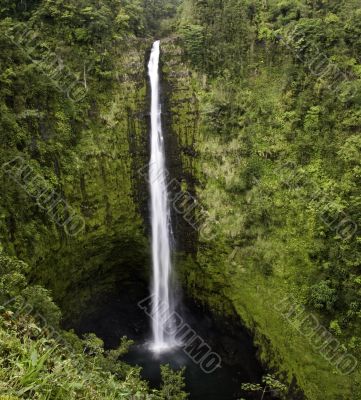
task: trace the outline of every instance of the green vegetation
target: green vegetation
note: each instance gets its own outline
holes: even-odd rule
[[[183,48],[183,64],[177,67],[165,65],[168,80],[174,89],[171,100],[175,130],[181,143],[191,149],[182,155],[186,172],[194,177],[197,195],[208,215],[216,239],[209,241],[201,240],[193,257],[182,257],[181,272],[190,294],[222,314],[237,313],[255,334],[264,360],[270,365],[285,372],[284,379],[290,383],[294,378],[308,399],[360,399],[361,376],[359,367],[344,375],[320,350],[315,350],[309,338],[276,308],[282,300],[303,309],[305,314],[316,318],[319,326],[328,331],[339,348],[361,361],[360,290],[360,201],[359,176],[361,157],[359,142],[361,94],[359,22],[360,6],[357,1],[271,1],[233,0],[208,2],[187,0],[183,2],[178,41],[165,48],[167,61],[177,54],[177,44]],[[182,76],[186,77],[179,83],[173,75]],[[191,108],[185,117],[184,110],[187,106]]]
[[[131,19],[142,15],[121,2],[82,2],[45,1],[36,3],[16,12],[10,6],[2,8],[1,37],[3,51],[1,57],[1,142],[0,159],[1,165],[20,156],[48,183],[49,191],[54,190],[85,222],[86,230],[73,237],[67,237],[62,226],[57,226],[50,214],[41,208],[33,198],[1,170],[2,180],[0,235],[4,250],[28,262],[32,267],[28,274],[52,290],[55,300],[60,301],[69,287],[77,285],[79,278],[98,270],[105,260],[126,264],[131,258],[137,266],[145,263],[147,250],[139,213],[133,200],[134,190],[132,179],[134,161],[129,156],[130,142],[135,146],[142,138],[145,122],[137,116],[145,101],[144,50],[148,42],[137,36],[139,23]],[[123,242],[122,257],[112,253],[113,242]],[[117,15],[124,15],[125,24],[116,23]],[[129,246],[139,248],[138,254],[129,254]],[[62,283],[57,278],[60,270],[62,274]],[[99,258],[86,259],[95,253]],[[66,220],[66,210],[60,211]],[[82,90],[73,92],[74,87]]]
[[[61,312],[53,302],[47,290],[41,287],[29,285],[24,275],[29,268],[25,263],[1,254],[0,257],[1,295],[0,321],[0,399],[41,399],[62,399],[66,400],[77,399],[111,400],[129,398],[163,400],[183,400],[188,397],[182,390],[184,386],[183,370],[176,372],[171,370],[169,366],[162,366],[162,374],[163,384],[159,390],[149,388],[147,383],[140,378],[140,368],[131,367],[120,360],[132,343],[124,337],[121,340],[119,348],[114,350],[104,350],[103,342],[93,334],[88,334],[81,340],[74,333],[63,331],[60,327]]]
[[[42,399],[97,399],[105,400],[131,398],[162,400],[181,400],[188,397],[181,390],[183,379],[180,372],[174,372],[167,367],[163,367],[164,382],[160,390],[149,389],[148,384],[140,379],[140,368],[131,367],[118,360],[120,356],[127,350],[125,341],[118,350],[104,351],[101,340],[90,336],[81,341],[76,335],[69,333],[63,333],[64,339],[60,342],[52,337],[31,318],[21,318],[13,320],[11,311],[7,310],[0,315],[0,357],[1,361],[0,386],[0,392],[6,396],[0,395],[0,399],[27,399],[31,398]],[[64,349],[64,342],[69,348]]]
[[[242,385],[242,389],[247,392],[261,393],[261,400],[265,397],[266,393],[272,392],[272,393],[277,395],[280,399],[285,398],[285,394],[286,395],[288,391],[288,387],[280,382],[274,377],[270,375],[266,375],[262,380],[262,384],[251,384],[247,383]]]
[[[170,36],[162,41],[162,64],[167,95],[168,125],[177,137],[180,163],[179,182],[198,198],[202,208],[208,211],[214,239],[195,241],[195,232],[188,226],[186,241],[190,251],[178,255],[180,275],[189,294],[221,315],[238,315],[255,336],[262,360],[279,373],[278,378],[292,388],[297,384],[309,400],[361,400],[361,375],[359,366],[346,375],[300,329],[304,322],[287,316],[295,307],[330,333],[342,351],[361,362],[360,191],[361,151],[361,8],[358,0],[225,0],[221,1],[35,0],[14,1],[2,0],[0,4],[0,109],[0,165],[20,156],[85,222],[85,231],[71,238],[38,203],[1,169],[0,226],[0,304],[17,299],[0,310],[0,399],[36,398],[43,399],[110,399],[151,392],[139,376],[139,370],[116,361],[128,345],[125,340],[117,351],[105,352],[100,340],[91,335],[81,339],[59,328],[61,316],[74,319],[84,310],[91,312],[90,300],[103,292],[110,293],[136,279],[139,287],[148,283],[148,244],[141,212],[146,203],[145,186],[136,172],[147,163],[147,86],[143,61],[153,37]],[[156,399],[184,399],[182,374],[163,369],[163,388],[153,393]],[[72,356],[65,352],[40,320],[16,314],[23,300],[76,349]],[[248,387],[262,392],[266,386]],[[59,210],[65,220],[68,212]]]
[[[137,182],[136,170],[145,164],[145,144],[146,121],[142,113],[147,107],[144,56],[159,20],[167,17],[169,28],[176,5],[172,3],[117,0],[92,1],[26,0],[17,2],[0,0],[1,53],[0,58],[0,165],[19,158],[33,171],[30,182],[26,182],[28,169],[16,175],[17,181],[8,174],[6,168],[1,168],[0,227],[0,399],[122,399],[127,398],[184,399],[181,373],[163,369],[164,384],[160,390],[152,390],[140,378],[139,369],[130,367],[118,360],[128,346],[125,340],[118,350],[105,351],[101,340],[91,335],[81,340],[73,334],[60,330],[61,319],[75,318],[85,310],[90,313],[97,304],[89,301],[102,293],[119,290],[120,285],[136,279],[147,282],[148,244],[144,232],[139,202],[133,201],[143,190]],[[72,236],[67,235],[66,226],[56,223],[69,217],[69,206],[85,223],[85,229]],[[61,200],[65,207],[52,208],[51,199]],[[46,188],[41,201],[35,195],[39,187]],[[50,208],[41,207],[49,202]]]

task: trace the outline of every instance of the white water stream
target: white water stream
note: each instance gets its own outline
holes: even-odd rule
[[[167,175],[165,163],[165,153],[161,119],[161,113],[159,75],[160,41],[156,41],[153,46],[149,63],[148,68],[151,86],[151,156],[149,172],[151,199],[152,256],[153,268],[152,297],[152,307],[151,311],[152,319],[152,330],[153,336],[151,348],[155,352],[160,352],[168,350],[176,345],[174,324],[172,316],[174,315],[174,303],[172,297],[171,276],[172,272],[171,251],[171,239],[170,212],[167,188]]]

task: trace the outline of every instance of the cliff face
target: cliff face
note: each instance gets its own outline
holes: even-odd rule
[[[190,66],[188,48],[182,38],[163,41],[163,77],[168,89],[168,106],[171,111],[170,128],[176,135],[182,168],[174,174],[183,182],[181,199],[173,203],[174,212],[184,229],[180,240],[193,242],[188,252],[178,252],[178,273],[189,296],[212,309],[217,315],[239,317],[253,333],[262,359],[269,366],[283,372],[284,379],[290,382],[290,398],[301,396],[296,386],[310,399],[342,399],[359,398],[360,376],[356,363],[357,349],[349,345],[350,334],[335,331],[328,317],[311,307],[305,299],[308,292],[307,286],[317,283],[315,262],[310,253],[317,252],[322,241],[314,229],[326,230],[313,210],[304,214],[302,205],[305,200],[286,179],[294,176],[282,162],[287,159],[283,141],[294,140],[289,137],[291,126],[286,122],[290,112],[298,113],[297,106],[291,102],[285,85],[291,80],[291,59],[270,59],[269,52],[263,44],[254,44],[249,68],[240,82],[232,81],[229,75],[213,78]],[[202,224],[191,226],[187,221],[189,196],[197,198],[196,206],[191,208],[194,215],[207,215]],[[282,56],[282,51],[276,47],[273,51]],[[278,164],[279,151],[285,154]]]
[[[90,311],[96,295],[118,290],[122,285],[139,279],[140,292],[148,286],[148,245],[143,222],[146,218],[147,196],[147,186],[141,171],[148,162],[148,116],[147,81],[145,65],[146,51],[150,45],[147,41],[133,40],[132,44],[116,57],[112,76],[103,88],[90,74],[88,79],[89,91],[80,103],[71,103],[52,92],[53,100],[46,102],[40,98],[38,108],[43,111],[39,122],[40,131],[28,127],[27,133],[33,145],[29,148],[2,151],[2,163],[21,157],[22,168],[31,168],[32,172],[26,179],[24,170],[19,181],[12,177],[22,169],[14,164],[2,170],[3,194],[1,199],[3,212],[2,227],[2,244],[5,250],[27,261],[32,267],[30,274],[32,280],[44,285],[52,291],[54,298],[62,307],[66,316],[85,308]],[[42,204],[39,196],[31,195],[31,186],[40,179],[48,190],[42,197],[54,197]],[[66,226],[62,213],[68,213],[73,220]],[[63,210],[54,205],[59,197],[63,200]],[[29,124],[37,122],[28,117]],[[19,105],[17,112],[26,106]]]
[[[196,251],[198,234],[197,229],[191,228],[194,221],[194,211],[195,189],[197,176],[196,172],[197,164],[195,145],[198,132],[198,102],[191,72],[184,62],[182,50],[179,46],[176,38],[171,37],[162,40],[161,73],[163,123],[165,134],[167,161],[170,182],[168,187],[170,193],[172,220],[177,252],[185,254],[192,254]]]

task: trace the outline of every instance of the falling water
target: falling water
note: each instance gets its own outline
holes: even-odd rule
[[[151,199],[152,254],[153,268],[152,299],[152,322],[153,342],[151,347],[154,352],[160,352],[168,350],[176,344],[172,317],[174,310],[174,302],[172,301],[171,282],[172,265],[171,262],[171,246],[170,213],[167,189],[167,174],[165,164],[165,155],[164,144],[161,121],[161,110],[159,90],[159,72],[160,42],[156,41],[153,46],[149,63],[148,68],[151,85],[151,156],[149,172]]]

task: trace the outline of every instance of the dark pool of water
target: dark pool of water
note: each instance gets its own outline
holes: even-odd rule
[[[161,383],[160,364],[168,364],[175,370],[185,367],[185,374],[186,390],[190,395],[190,400],[236,400],[242,398],[249,400],[260,397],[241,391],[241,383],[254,383],[261,382],[264,371],[257,359],[251,336],[240,324],[216,322],[208,312],[193,305],[183,307],[180,312],[185,321],[210,349],[209,351],[219,356],[220,368],[211,368],[206,372],[201,363],[202,356],[193,358],[189,349],[181,346],[170,352],[155,354],[149,349],[149,336],[133,346],[125,358],[128,363],[141,366],[143,378],[149,381],[151,387],[159,387]],[[217,366],[218,362],[212,364]]]
[[[241,383],[259,383],[265,373],[256,356],[256,350],[253,344],[252,338],[239,322],[222,319],[215,319],[209,312],[190,303],[179,311],[185,321],[210,348],[212,352],[219,354],[222,366],[211,373],[205,373],[200,366],[199,362],[194,362],[184,349],[179,348],[171,352],[156,355],[149,350],[150,328],[150,321],[146,314],[136,306],[138,299],[124,299],[111,299],[103,305],[101,312],[85,315],[77,326],[73,326],[78,334],[93,332],[103,339],[107,348],[115,348],[120,343],[120,338],[125,335],[136,343],[124,358],[129,364],[142,366],[142,377],[148,381],[151,387],[159,387],[161,382],[160,369],[160,364],[169,364],[175,369],[186,367],[185,377],[186,385],[186,390],[190,395],[190,400],[234,400],[242,398],[247,400],[260,399],[260,395],[255,396],[241,391]]]
[[[148,380],[152,387],[159,387],[161,383],[160,368],[160,364],[169,364],[175,371],[186,366],[185,376],[186,390],[190,395],[190,400],[234,400],[242,398],[249,399],[255,399],[241,392],[241,382],[258,381],[253,373],[240,365],[231,366],[224,363],[222,366],[211,373],[205,373],[200,366],[189,357],[184,350],[180,349],[159,355],[155,355],[149,350],[148,345],[135,345],[125,358],[128,363],[143,366],[142,375],[144,379]]]

